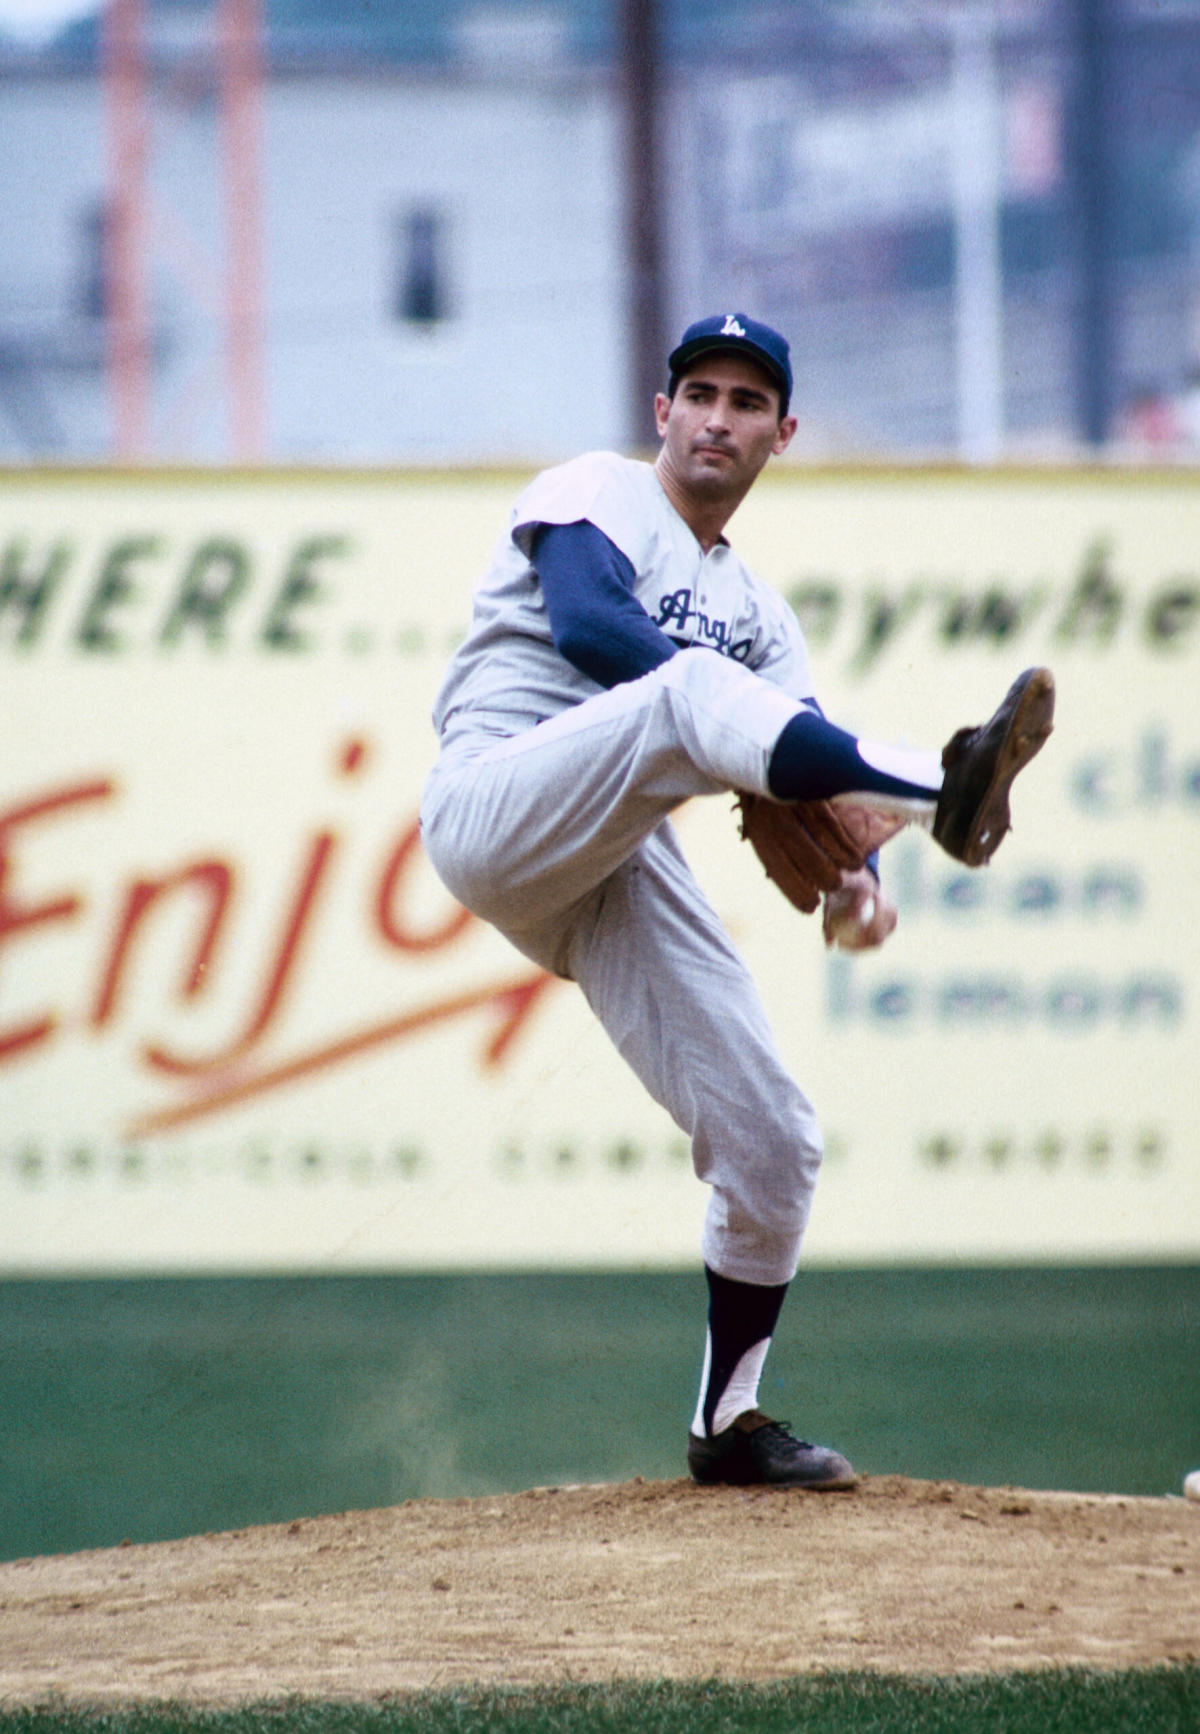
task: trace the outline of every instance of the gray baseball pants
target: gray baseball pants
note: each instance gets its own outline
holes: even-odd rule
[[[769,757],[783,727],[801,707],[795,700],[744,668],[703,648],[681,652],[640,680],[620,685],[518,734],[473,733],[452,739],[429,776],[422,807],[422,835],[431,862],[452,894],[540,966],[576,982],[623,1058],[690,1139],[695,1173],[712,1189],[701,1243],[704,1261],[725,1277],[757,1284],[787,1283],[795,1273],[823,1148],[814,1109],[783,1064],[753,980],[687,865],[667,816],[687,798],[739,789],[766,792]]]

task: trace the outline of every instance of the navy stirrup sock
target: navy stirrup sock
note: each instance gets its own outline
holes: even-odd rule
[[[867,793],[905,798],[935,799],[939,782],[918,782],[876,767],[864,757],[854,736],[811,711],[798,712],[785,726],[774,747],[768,767],[768,786],[772,796],[785,801],[828,799],[840,794]],[[917,757],[898,753],[897,758]]]
[[[758,1345],[765,1345],[773,1335],[788,1284],[761,1286],[727,1279],[705,1266],[709,1295],[708,1333],[709,1341],[708,1371],[701,1406],[705,1434],[711,1434],[719,1403],[744,1356]]]

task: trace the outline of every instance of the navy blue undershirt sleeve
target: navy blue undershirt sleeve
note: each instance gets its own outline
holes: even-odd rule
[[[565,525],[542,525],[532,542],[532,562],[540,580],[556,650],[576,668],[606,688],[641,677],[674,655],[677,646],[652,620],[633,593],[636,573],[627,556],[596,526],[584,520]]]

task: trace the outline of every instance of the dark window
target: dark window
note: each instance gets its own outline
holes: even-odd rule
[[[99,320],[104,317],[106,302],[106,255],[108,220],[108,204],[103,198],[97,198],[87,205],[80,214],[77,232],[77,268],[74,295],[75,311],[87,319]]]
[[[406,323],[431,325],[445,319],[449,312],[446,272],[446,226],[443,214],[434,207],[417,206],[400,213],[396,225],[396,267],[392,309],[395,318]]]

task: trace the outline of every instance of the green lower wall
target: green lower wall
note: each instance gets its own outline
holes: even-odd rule
[[[702,1274],[604,1274],[12,1283],[0,1285],[0,1558],[142,1541],[403,1501],[568,1482],[679,1475],[703,1348],[705,1293]],[[804,1271],[792,1286],[761,1393],[763,1405],[809,1436],[838,1444],[863,1471],[1036,1487],[1158,1495],[1179,1492],[1184,1472],[1200,1465],[1200,1266],[1133,1268]]]

